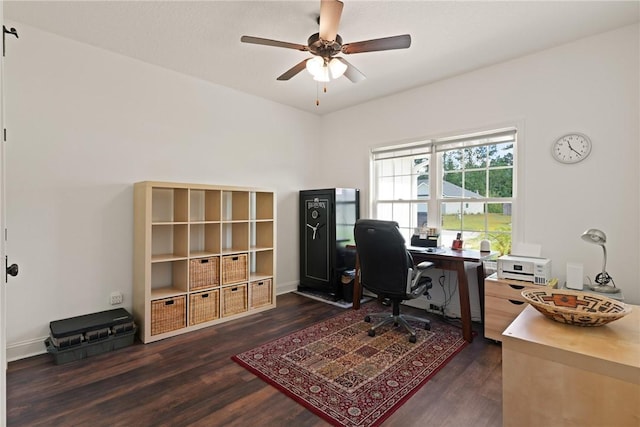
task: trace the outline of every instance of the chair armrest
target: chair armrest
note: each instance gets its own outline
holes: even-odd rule
[[[434,266],[434,262],[424,261],[422,262],[420,262],[417,266],[416,264],[417,269],[421,271],[432,267]]]
[[[431,287],[431,279],[422,280],[422,275],[424,271],[433,266],[433,263],[425,261],[417,265],[417,270],[409,269],[409,275],[407,287],[407,293],[411,298],[415,298],[426,293]]]

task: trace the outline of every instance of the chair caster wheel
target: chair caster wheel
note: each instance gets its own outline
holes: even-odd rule
[[[364,321],[368,323],[372,322],[371,321],[371,317],[367,315],[366,317],[365,315]]]
[[[370,330],[369,329],[368,334],[370,337],[374,337],[375,335],[375,330]]]
[[[417,339],[415,335],[413,335],[409,337],[409,342],[414,343],[416,343]]]
[[[431,330],[431,325],[428,323],[426,323],[424,329],[427,330]]]

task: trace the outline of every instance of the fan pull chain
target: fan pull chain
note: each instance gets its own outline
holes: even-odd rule
[[[316,85],[316,106],[319,106],[320,103],[319,98],[319,82],[317,82]],[[323,93],[327,93],[327,86],[325,81],[323,84]]]

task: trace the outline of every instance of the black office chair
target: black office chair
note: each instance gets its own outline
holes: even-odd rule
[[[410,253],[406,248],[404,239],[399,230],[397,222],[366,219],[361,219],[356,222],[354,229],[356,248],[360,264],[359,276],[362,286],[380,297],[389,299],[392,305],[392,313],[380,313],[367,315],[364,320],[369,323],[374,317],[382,320],[370,328],[369,335],[373,337],[377,328],[392,321],[396,327],[400,324],[410,332],[409,342],[416,343],[416,332],[406,319],[414,320],[425,323],[425,329],[430,330],[430,324],[428,320],[409,315],[400,315],[400,303],[405,300],[417,298],[422,295],[428,294],[428,290],[432,287],[431,278],[422,274],[428,269],[433,267],[433,263],[424,261],[414,267],[413,259]]]

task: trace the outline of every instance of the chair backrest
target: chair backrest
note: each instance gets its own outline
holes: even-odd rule
[[[405,296],[409,270],[412,265],[411,258],[406,248],[404,238],[398,228],[398,224],[393,221],[387,221],[367,219],[361,219],[356,222],[354,229],[356,246],[360,267],[360,283],[366,288],[377,294],[384,294],[388,296]]]

